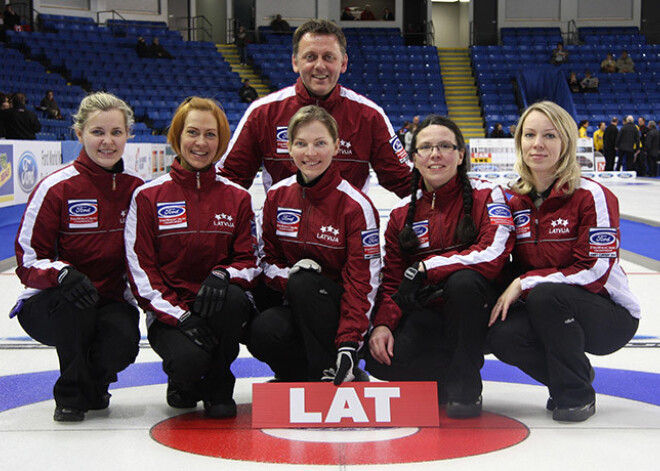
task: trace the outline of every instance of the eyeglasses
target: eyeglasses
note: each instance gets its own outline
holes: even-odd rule
[[[424,144],[416,148],[415,152],[419,155],[424,158],[429,157],[432,153],[434,149],[437,149],[439,153],[445,155],[457,150],[458,146],[450,142],[442,142],[436,145]]]

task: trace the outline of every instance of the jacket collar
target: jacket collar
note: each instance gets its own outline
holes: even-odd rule
[[[442,186],[434,191],[427,191],[423,180],[424,179],[420,178],[420,187],[422,191],[422,199],[426,201],[435,201],[434,206],[443,205],[456,198],[456,195],[462,191],[462,185],[458,175],[456,175]]]
[[[173,161],[170,173],[171,176],[174,181],[184,187],[201,189],[213,184],[216,180],[216,175],[213,163],[206,171],[190,171],[183,168],[179,161],[180,157],[176,157]]]
[[[300,184],[301,178],[300,171],[297,172],[296,177],[296,181],[304,197],[310,199],[312,202],[317,203],[328,197],[329,194],[337,187],[341,180],[341,177],[333,164],[331,164],[327,171],[317,179],[312,186],[308,186]]]
[[[296,94],[302,106],[313,105],[321,106],[327,110],[331,110],[339,103],[341,96],[341,87],[338,83],[329,95],[329,96],[324,99],[317,98],[311,95],[304,85],[301,78],[299,76],[295,85]]]
[[[96,177],[107,176],[116,173],[123,173],[124,169],[124,164],[123,159],[120,159],[110,171],[100,166],[90,159],[83,146],[79,154],[79,155],[73,164],[79,170]]]

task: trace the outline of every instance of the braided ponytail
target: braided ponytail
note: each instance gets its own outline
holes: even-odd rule
[[[401,250],[408,253],[411,253],[419,247],[420,242],[412,226],[413,225],[419,185],[421,175],[415,166],[411,174],[411,198],[405,224],[398,237]]]
[[[471,215],[473,205],[472,188],[467,172],[467,165],[464,165],[466,160],[465,158],[463,162],[458,168],[458,176],[463,187],[462,197],[463,199],[463,210],[464,214],[462,218],[459,222],[456,229],[456,234],[460,242],[464,244],[468,244],[474,242],[479,234],[474,220]]]

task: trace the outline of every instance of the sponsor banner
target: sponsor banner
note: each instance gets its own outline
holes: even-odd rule
[[[151,180],[168,172],[171,166],[174,156],[173,152],[168,144],[152,143],[127,143],[124,152],[123,156],[125,168],[130,169],[138,174],[147,181]]]
[[[514,140],[509,138],[501,139],[470,139],[469,144],[470,157],[472,170],[476,172],[502,172],[512,170],[515,162],[515,157]]]
[[[0,206],[3,203],[14,204],[14,186],[13,171],[14,167],[13,152],[13,147],[9,145],[0,145]]]
[[[583,171],[594,171],[596,167],[594,155],[593,140],[590,138],[579,138],[577,141],[577,150],[576,155],[581,168]]]
[[[437,395],[437,386],[435,382],[355,382],[345,383],[338,387],[326,382],[314,383],[253,383],[252,428],[313,428],[400,427],[437,427],[439,423],[439,411]]]
[[[7,140],[2,142],[2,150],[0,154],[6,154],[7,166],[11,165],[11,171],[13,179],[13,197],[8,193],[2,193],[3,197],[0,201],[0,206],[6,206],[26,203],[33,190],[42,179],[62,167],[61,154],[61,142]],[[5,185],[0,186],[0,191],[9,183],[5,181]],[[0,155],[0,167],[2,164],[3,155]],[[11,146],[11,152],[6,148]],[[13,156],[13,162],[10,161]]]

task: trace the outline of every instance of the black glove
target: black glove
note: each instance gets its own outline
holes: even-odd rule
[[[354,370],[357,366],[357,353],[358,343],[349,341],[341,343],[337,353],[336,364],[335,368],[329,368],[323,371],[322,381],[332,381],[336,387],[345,382],[352,382],[355,378]]]
[[[79,309],[86,309],[95,306],[99,300],[99,296],[95,287],[89,278],[80,272],[70,267],[65,267],[59,273],[57,278],[61,294],[68,301]]]
[[[224,304],[226,293],[229,283],[230,276],[227,270],[221,268],[212,271],[211,273],[204,281],[201,285],[195,300],[193,308],[194,312],[204,319],[209,318],[212,314],[221,310]]]
[[[210,352],[218,345],[218,340],[206,321],[200,317],[187,311],[179,320],[177,326],[190,340],[203,349]]]
[[[421,300],[419,298],[420,291],[427,278],[426,272],[417,270],[415,267],[410,267],[404,272],[404,276],[396,294],[391,297],[399,306],[403,310],[414,308],[418,308],[422,306]]]

